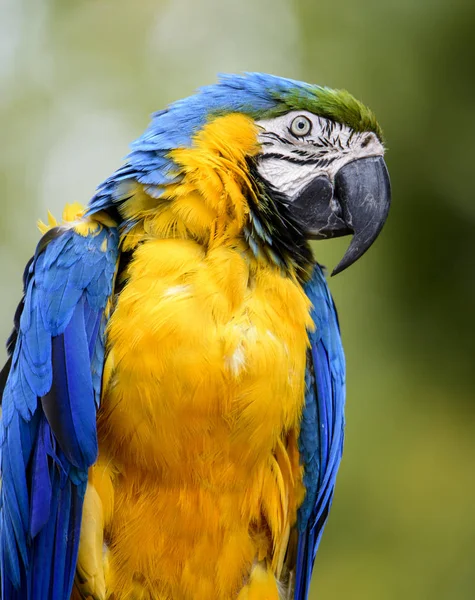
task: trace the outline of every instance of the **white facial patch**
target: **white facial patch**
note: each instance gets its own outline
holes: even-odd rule
[[[336,174],[342,166],[359,158],[384,155],[384,147],[375,134],[371,132],[356,132],[350,127],[315,115],[306,111],[292,111],[279,117],[257,121],[257,125],[262,129],[257,137],[263,149],[258,161],[258,170],[261,176],[277,189],[292,198],[302,190],[315,177],[325,175],[333,182]],[[311,122],[310,130],[304,135],[298,135],[299,129],[307,130],[302,126],[306,119]]]

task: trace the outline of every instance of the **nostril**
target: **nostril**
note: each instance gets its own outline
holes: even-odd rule
[[[369,145],[373,138],[374,137],[370,134],[365,137],[361,143],[361,147],[364,148],[365,148]]]

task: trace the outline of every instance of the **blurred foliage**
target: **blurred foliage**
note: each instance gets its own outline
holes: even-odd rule
[[[258,0],[172,0],[74,0],[0,0],[0,180],[1,184],[0,265],[3,275],[0,334],[6,339],[20,291],[22,270],[38,239],[34,221],[50,208],[57,215],[65,202],[87,202],[97,184],[119,165],[129,142],[142,132],[150,112],[214,79],[218,71],[258,70],[348,89],[374,109],[385,131],[393,190],[393,207],[390,219],[373,250],[347,272],[330,282],[340,313],[348,364],[348,397],[346,449],[331,517],[318,555],[314,586],[320,600],[366,599],[462,600],[472,598],[475,585],[474,437],[475,413],[472,365],[474,355],[475,253],[473,183],[475,113],[473,109],[475,48],[473,41],[475,3],[464,0]],[[339,240],[314,246],[319,261],[335,266],[347,242]]]

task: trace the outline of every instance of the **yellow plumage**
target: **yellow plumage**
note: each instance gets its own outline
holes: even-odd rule
[[[196,136],[193,147],[171,152],[184,177],[183,182],[169,187],[162,199],[152,199],[139,187],[123,207],[124,214],[139,221],[123,238],[122,247],[134,252],[125,274],[125,284],[114,309],[107,329],[108,343],[102,403],[98,418],[100,457],[91,471],[85,505],[75,594],[113,600],[275,600],[290,529],[303,496],[297,444],[299,421],[303,405],[309,302],[296,278],[284,275],[276,268],[257,262],[240,239],[248,211],[244,192],[251,193],[245,158],[257,152],[257,130],[252,120],[239,114],[216,118]]]

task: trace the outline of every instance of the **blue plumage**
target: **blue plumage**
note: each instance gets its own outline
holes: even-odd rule
[[[71,594],[78,548],[82,506],[87,480],[87,471],[97,456],[96,411],[100,395],[100,381],[104,356],[104,309],[111,293],[118,252],[118,232],[114,229],[102,229],[84,238],[72,229],[58,228],[43,236],[33,261],[27,266],[23,310],[17,316],[13,356],[3,392],[1,435],[2,490],[0,497],[0,534],[2,597],[11,600],[63,600]]]
[[[306,490],[306,496],[298,515],[298,527],[299,533],[294,600],[306,600],[308,593],[315,556],[331,504],[337,472],[343,449],[345,386],[345,363],[336,310],[321,268],[316,264],[311,281],[307,283],[305,290],[313,306],[311,314],[316,329],[309,336],[311,345],[307,360],[305,405],[302,420],[299,441],[299,448],[304,471],[304,483]]]

